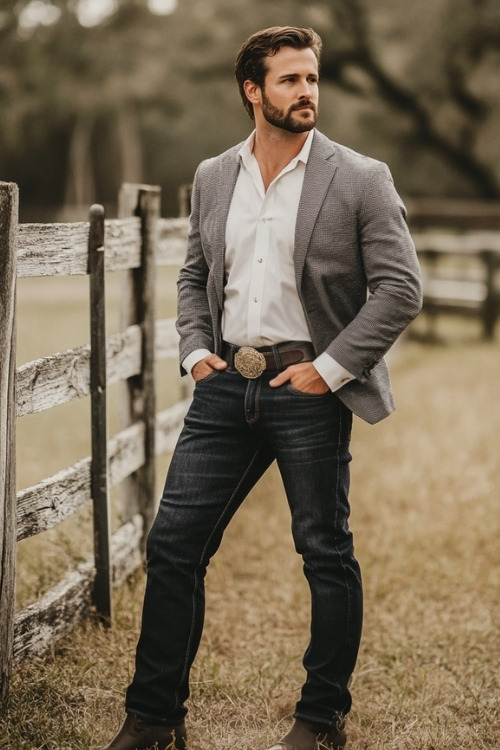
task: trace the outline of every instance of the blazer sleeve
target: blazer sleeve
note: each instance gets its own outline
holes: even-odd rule
[[[187,248],[185,262],[179,274],[177,285],[177,314],[176,327],[180,338],[179,345],[180,362],[182,363],[189,354],[197,349],[206,349],[214,352],[214,338],[207,290],[210,268],[203,250],[200,227],[200,184],[202,180],[201,175],[203,167],[203,162],[196,171],[193,182]],[[181,366],[181,373],[185,373]]]
[[[374,162],[365,180],[359,202],[357,216],[358,246],[368,291],[366,300],[357,313],[326,349],[327,353],[361,381],[365,382],[373,368],[383,357],[402,332],[417,315],[422,305],[422,291],[420,269],[414,245],[407,226],[405,208],[394,186],[389,168],[381,162]]]

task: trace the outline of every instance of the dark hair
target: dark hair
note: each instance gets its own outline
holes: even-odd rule
[[[244,91],[244,82],[249,79],[263,89],[266,72],[266,58],[274,55],[283,47],[291,47],[297,49],[311,48],[314,53],[319,65],[322,46],[321,38],[313,29],[285,26],[281,27],[272,27],[257,32],[250,36],[242,46],[237,56],[235,66],[235,74],[243,104],[250,117],[254,120],[253,108]]]

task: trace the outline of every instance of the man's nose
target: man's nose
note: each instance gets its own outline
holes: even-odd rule
[[[313,93],[314,87],[309,81],[305,80],[300,82],[298,91],[298,95],[300,99],[308,99],[308,100],[313,98]]]

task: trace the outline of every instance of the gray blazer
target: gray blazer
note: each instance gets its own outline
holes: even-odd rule
[[[336,391],[342,401],[359,417],[372,424],[389,415],[394,408],[390,379],[384,355],[421,308],[422,297],[420,273],[414,246],[405,221],[405,209],[394,187],[390,171],[386,165],[333,142],[316,130],[305,174],[296,223],[294,258],[297,288],[317,356],[325,351],[357,378]],[[242,144],[200,164],[193,181],[192,208],[186,258],[178,280],[178,310],[177,329],[180,336],[180,361],[197,348],[205,348],[221,354],[221,318],[224,301],[224,260],[226,220],[239,169],[238,151]]]

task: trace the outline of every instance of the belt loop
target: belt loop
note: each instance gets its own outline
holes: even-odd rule
[[[234,357],[238,349],[239,348],[229,342],[223,341],[222,344],[222,358],[226,360],[229,368],[234,370]]]
[[[279,349],[279,345],[273,345],[271,348],[273,355],[276,369],[279,370],[283,367],[280,353]]]

